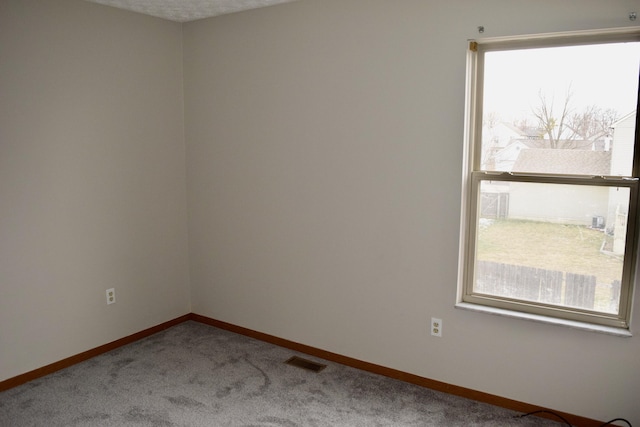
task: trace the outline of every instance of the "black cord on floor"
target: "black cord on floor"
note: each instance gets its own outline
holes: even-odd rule
[[[623,418],[616,418],[614,419],[609,421],[605,423],[598,427],[603,427],[611,425],[614,422],[618,421],[622,421],[626,423],[629,427],[632,427],[631,423],[627,420]]]
[[[533,411],[528,413],[516,416],[513,418],[523,418],[532,415],[543,413],[550,414],[560,419],[567,425],[570,427],[572,427],[569,421],[560,415],[552,411],[544,410]],[[621,421],[625,423],[630,427],[632,427],[631,423],[627,420],[623,418],[615,418],[605,423],[600,425],[599,427],[604,427],[609,426],[613,423],[617,421]]]
[[[517,418],[523,418],[528,416],[537,414],[544,413],[550,414],[560,419],[567,425],[570,427],[572,427],[568,420],[565,419],[565,418],[558,414],[554,412],[546,410],[539,410],[531,412],[521,415],[517,416]]]

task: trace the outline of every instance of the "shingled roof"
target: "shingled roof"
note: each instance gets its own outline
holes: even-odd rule
[[[512,171],[517,172],[560,174],[593,175],[601,175],[605,176],[610,174],[611,166],[611,153],[607,151],[575,150],[574,149],[522,149],[514,164]]]

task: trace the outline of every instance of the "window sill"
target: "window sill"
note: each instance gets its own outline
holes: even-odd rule
[[[556,318],[532,314],[485,306],[464,302],[460,302],[455,305],[455,308],[507,317],[563,326],[586,331],[602,333],[622,337],[631,337],[632,333],[627,329],[613,327],[593,324],[582,322]]]

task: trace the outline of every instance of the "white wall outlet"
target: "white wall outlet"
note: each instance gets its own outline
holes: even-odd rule
[[[431,320],[431,335],[434,336],[438,337],[442,337],[442,319],[432,317]]]
[[[107,289],[106,291],[107,305],[112,304],[116,302],[115,295],[115,289],[113,288],[109,288],[111,289]]]

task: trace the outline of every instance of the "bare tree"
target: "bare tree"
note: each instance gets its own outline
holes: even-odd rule
[[[574,132],[582,139],[589,139],[599,133],[599,127],[597,121],[599,107],[592,105],[587,107],[581,112],[573,114],[569,120],[569,125]]]
[[[604,109],[596,105],[588,106],[576,113],[572,103],[573,93],[569,87],[559,110],[555,108],[554,99],[549,99],[542,91],[538,91],[539,105],[532,109],[533,116],[537,119],[539,130],[546,137],[537,144],[542,148],[567,149],[583,149],[591,147],[594,140],[610,136],[612,124],[618,119],[618,112],[613,109]]]
[[[524,117],[522,118],[514,119],[512,123],[513,125],[514,126],[521,130],[525,131],[533,128],[537,129],[537,126],[531,122],[530,121],[530,117]]]
[[[483,120],[483,126],[488,127],[486,128],[492,129],[500,122],[500,118],[499,114],[495,111],[493,111],[489,113],[484,115]]]
[[[566,94],[559,113],[555,111],[554,99],[549,100],[542,90],[539,90],[538,97],[540,102],[538,106],[534,108],[532,112],[534,116],[538,121],[538,125],[541,131],[548,137],[540,141],[546,146],[543,148],[576,148],[574,142],[575,134],[568,125],[569,117],[572,111],[571,105],[571,101],[573,94],[569,87]]]
[[[569,125],[574,132],[583,140],[593,140],[594,138],[611,136],[611,127],[618,118],[618,112],[613,109],[603,109],[595,105],[587,106],[582,112],[572,115],[569,121]]]

